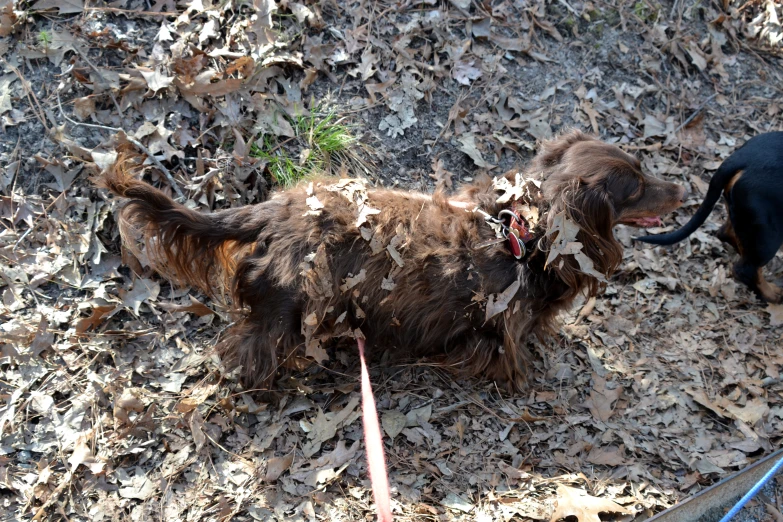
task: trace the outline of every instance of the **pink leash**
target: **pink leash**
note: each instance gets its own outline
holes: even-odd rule
[[[376,407],[364,355],[364,339],[357,337],[361,366],[362,407],[363,411],[363,422],[365,443],[373,494],[376,505],[379,522],[392,522],[392,516],[390,506],[390,494],[381,434]]]

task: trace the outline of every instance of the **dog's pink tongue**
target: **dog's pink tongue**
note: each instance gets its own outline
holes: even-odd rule
[[[659,227],[664,226],[660,217],[646,217],[644,218],[638,218],[633,221],[640,227],[646,228],[653,227]]]

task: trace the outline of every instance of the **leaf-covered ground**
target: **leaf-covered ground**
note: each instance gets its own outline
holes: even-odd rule
[[[212,348],[232,320],[226,308],[196,293],[173,287],[138,263],[130,269],[121,263],[113,200],[89,181],[114,161],[119,144],[149,155],[151,180],[199,209],[218,209],[256,201],[304,165],[370,178],[373,183],[430,190],[471,180],[482,168],[496,174],[530,159],[536,140],[573,125],[639,154],[648,173],[685,184],[694,196],[666,225],[685,223],[702,198],[711,173],[732,150],[758,132],[783,129],[782,7],[773,1],[431,0],[321,2],[210,0],[0,1],[0,337],[0,520],[286,520],[360,520],[374,517],[362,442],[357,361],[351,345],[280,385],[289,390],[278,405],[258,402],[222,370]],[[602,298],[577,303],[556,339],[537,347],[529,393],[509,398],[484,381],[458,382],[438,368],[416,363],[400,365],[389,352],[371,369],[385,436],[395,514],[402,520],[546,520],[562,518],[628,520],[660,511],[774,450],[783,436],[783,306],[763,306],[729,275],[734,254],[712,235],[726,214],[721,205],[702,229],[670,251],[632,244],[633,229],[617,227],[627,259]],[[319,124],[341,126],[356,139],[339,151],[315,136]],[[782,520],[775,489],[755,504],[755,519]],[[768,268],[780,284],[782,263],[779,257]]]

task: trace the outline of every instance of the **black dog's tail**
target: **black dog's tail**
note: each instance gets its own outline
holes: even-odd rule
[[[741,167],[734,165],[731,157],[720,166],[711,180],[709,186],[708,191],[701,205],[690,221],[681,228],[672,232],[664,234],[646,236],[635,238],[635,240],[647,243],[659,245],[670,245],[683,240],[697,230],[706,220],[712,211],[720,196],[726,184],[730,181],[732,177]]]
[[[236,255],[239,251],[255,241],[265,222],[264,213],[250,206],[210,213],[197,212],[174,201],[164,193],[148,184],[135,178],[133,174],[135,167],[131,158],[121,156],[109,172],[97,180],[97,185],[130,200],[123,208],[119,217],[120,230],[126,247],[138,258],[141,253],[138,244],[139,231],[146,249],[145,254],[154,268],[168,278],[180,283],[197,287],[214,296],[217,281],[224,290],[234,272]]]

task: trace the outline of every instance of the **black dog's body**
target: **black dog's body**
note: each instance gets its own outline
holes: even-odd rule
[[[754,291],[764,300],[771,303],[783,303],[783,289],[767,282],[762,275],[762,268],[772,260],[783,243],[783,132],[771,132],[756,136],[747,142],[724,161],[711,180],[707,194],[701,206],[691,220],[679,230],[663,235],[639,237],[639,241],[661,245],[670,245],[685,239],[704,223],[714,207],[722,191],[726,197],[729,219],[718,232],[719,239],[734,246],[741,258],[734,266],[735,277]]]

